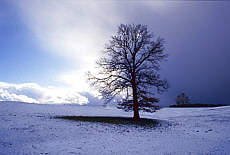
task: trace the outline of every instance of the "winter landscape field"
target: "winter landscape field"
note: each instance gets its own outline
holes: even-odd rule
[[[230,150],[230,106],[209,108],[164,108],[154,113],[141,113],[141,118],[157,119],[161,123],[153,128],[148,128],[120,125],[102,123],[74,121],[54,118],[56,116],[113,116],[132,117],[132,113],[122,111],[114,107],[90,106],[58,105],[48,105],[32,104],[12,102],[0,102],[0,154],[6,155],[39,154],[128,154],[180,154],[229,154]]]

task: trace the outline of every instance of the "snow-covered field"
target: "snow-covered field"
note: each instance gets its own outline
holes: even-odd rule
[[[165,120],[165,125],[151,129],[141,129],[133,127],[111,125],[109,124],[82,122],[51,118],[54,116],[66,115],[87,116],[132,116],[132,113],[124,112],[113,107],[76,106],[62,105],[45,105],[18,103],[9,103],[5,102],[0,104],[0,154],[6,155],[37,154],[84,154],[88,155],[107,154],[119,154],[130,155],[141,154],[145,155],[154,154],[218,154],[230,154],[230,106],[213,108],[165,108],[155,113],[141,113],[141,117],[146,118]],[[171,124],[169,127],[167,123]]]

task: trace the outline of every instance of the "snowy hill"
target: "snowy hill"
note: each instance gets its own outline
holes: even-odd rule
[[[141,117],[146,118],[163,120],[171,124],[170,126],[163,126],[152,129],[145,130],[137,128],[125,126],[119,126],[108,124],[84,122],[71,121],[59,119],[54,119],[53,116],[67,115],[70,116],[119,116],[132,117],[132,113],[122,111],[114,107],[86,106],[60,105],[49,105],[29,104],[13,102],[0,102],[0,154],[72,154],[133,154],[194,154],[228,154],[230,151],[230,106],[210,108],[165,108],[155,113],[141,113]]]

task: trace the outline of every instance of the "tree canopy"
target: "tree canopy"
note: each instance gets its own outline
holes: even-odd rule
[[[154,40],[154,34],[149,32],[146,25],[138,24],[137,25],[131,24],[127,25],[121,24],[118,28],[117,34],[111,37],[111,39],[108,44],[106,44],[104,52],[105,57],[101,58],[97,61],[97,65],[100,69],[100,72],[96,76],[89,73],[88,79],[92,85],[98,89],[107,103],[113,99],[118,95],[122,95],[123,97],[119,102],[118,107],[126,111],[133,110],[134,112],[134,119],[139,119],[139,110],[143,110],[149,112],[155,111],[156,107],[154,103],[159,102],[159,99],[155,97],[155,92],[161,93],[168,89],[169,85],[167,80],[162,80],[158,72],[160,69],[160,63],[165,60],[166,60],[167,54],[164,53],[164,39],[159,37]]]
[[[176,101],[177,105],[182,105],[190,102],[191,99],[184,93],[181,93],[181,94],[177,96]]]

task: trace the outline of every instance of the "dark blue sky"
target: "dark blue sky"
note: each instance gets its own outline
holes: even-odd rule
[[[0,82],[7,84],[35,83],[46,90],[50,86],[60,89],[71,89],[80,93],[82,92],[93,91],[85,84],[84,73],[88,70],[94,70],[94,61],[100,56],[100,52],[103,48],[105,43],[116,33],[117,27],[120,23],[128,24],[133,23],[139,23],[148,25],[149,30],[159,36],[165,38],[165,51],[169,54],[168,61],[162,64],[162,77],[168,79],[171,86],[167,93],[160,95],[161,105],[165,105],[174,104],[176,96],[180,93],[184,92],[189,95],[194,103],[216,103],[229,104],[230,102],[228,95],[230,91],[230,64],[229,60],[230,56],[230,29],[230,2],[224,1],[154,1],[156,2],[148,1],[127,1],[123,2],[119,1],[98,2],[90,1],[86,2],[80,1],[26,1],[0,1]],[[8,90],[0,88],[0,93],[6,98],[4,94],[9,94]],[[8,96],[12,95],[13,91]]]

